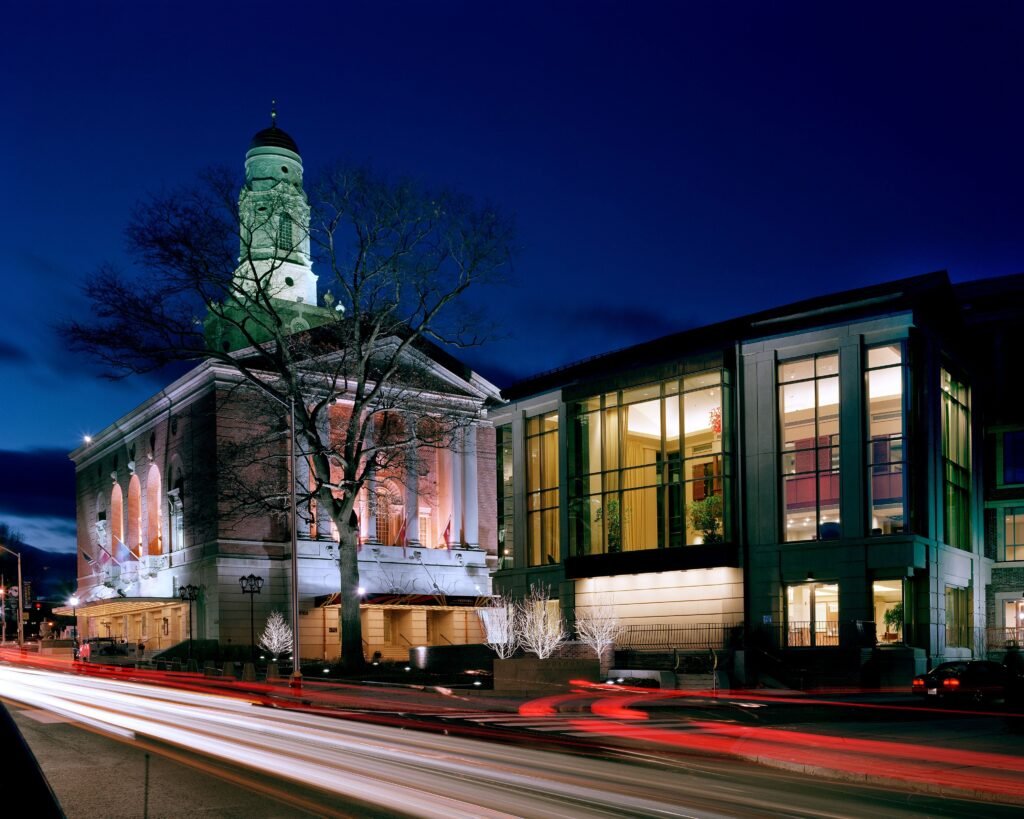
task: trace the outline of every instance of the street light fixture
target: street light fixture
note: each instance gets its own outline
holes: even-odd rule
[[[17,557],[18,584],[17,603],[17,618],[18,640],[19,648],[23,647],[24,641],[23,626],[22,607],[24,606],[22,593],[23,589],[22,578],[22,573],[21,554],[10,549],[0,544],[0,551],[6,552]]]
[[[255,661],[254,613],[253,607],[255,594],[259,594],[264,581],[262,577],[251,574],[250,575],[241,577],[239,581],[242,593],[249,595],[250,603],[250,660],[254,665]]]
[[[192,656],[192,642],[193,638],[192,619],[192,603],[198,599],[200,587],[189,584],[184,586],[179,587],[179,597],[182,602],[188,602],[189,612],[188,628],[189,632],[188,658],[191,662]]]

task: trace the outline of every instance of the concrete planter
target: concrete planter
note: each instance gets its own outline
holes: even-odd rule
[[[509,659],[494,659],[494,691],[499,692],[521,692],[536,693],[553,691],[566,688],[570,681],[580,679],[596,682],[601,680],[599,664],[596,659],[568,659],[550,658],[543,660],[533,657],[524,657]]]

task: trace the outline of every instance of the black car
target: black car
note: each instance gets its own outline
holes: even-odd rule
[[[912,692],[926,698],[967,700],[979,703],[1006,697],[1009,680],[1009,674],[1003,666],[996,662],[977,660],[944,662],[925,674],[914,678],[912,684]]]

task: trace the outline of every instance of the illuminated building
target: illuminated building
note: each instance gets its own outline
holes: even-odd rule
[[[994,392],[1021,359],[1019,336],[1005,330],[1021,320],[1022,277],[954,287],[942,272],[806,301],[665,337],[528,379],[502,392],[509,404],[491,416],[497,428],[499,564],[494,585],[520,597],[536,582],[555,590],[569,621],[581,607],[613,604],[626,628],[621,644],[735,649],[735,678],[771,673],[793,682],[834,679],[908,680],[914,671],[944,659],[986,654],[989,625],[1008,625],[1010,613],[1024,625],[1024,569],[1015,569],[994,599],[986,589],[1012,561],[1024,568],[1024,466],[1021,462],[1022,414],[1015,384]],[[998,469],[1010,484],[983,485],[983,475]],[[972,293],[988,293],[988,313],[971,304]],[[992,304],[1002,305],[1003,333],[992,321]],[[985,520],[1002,534],[987,545]],[[985,453],[983,423],[990,428],[991,453]]]
[[[260,406],[235,366],[208,359],[73,451],[77,480],[79,633],[145,641],[148,650],[163,649],[187,639],[189,608],[177,595],[182,587],[197,586],[194,639],[248,646],[250,602],[261,625],[272,610],[290,611],[291,515],[243,506],[247,486],[263,498],[288,496],[287,407]],[[416,479],[382,467],[358,501],[355,514],[361,537],[358,558],[365,654],[406,659],[411,646],[478,642],[477,598],[488,596],[495,551],[493,430],[486,409],[498,401],[498,389],[434,345],[424,342],[408,349],[401,378],[410,378],[422,416],[446,411],[460,418],[451,447],[418,449]],[[245,158],[246,180],[239,198],[243,251],[232,282],[236,293],[258,286],[268,292],[290,335],[307,332],[310,339],[335,313],[319,304],[308,235],[309,209],[302,182],[303,164],[294,140],[275,125],[256,134]],[[303,657],[333,659],[338,656],[338,538],[327,515],[318,515],[315,503],[303,502],[297,512],[299,622]],[[244,356],[247,345],[230,323],[210,315],[203,324],[208,344]],[[348,415],[344,392],[333,391],[327,424],[342,424]],[[248,600],[240,591],[239,578],[250,574],[264,578],[259,594]],[[295,483],[310,487],[309,463],[300,455],[294,459]],[[399,404],[390,409],[398,420],[410,407]],[[304,375],[318,399],[316,377]],[[321,358],[337,351],[315,348]],[[222,310],[242,309],[228,300]],[[246,366],[259,368],[255,355]]]

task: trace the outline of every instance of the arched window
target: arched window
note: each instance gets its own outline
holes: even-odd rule
[[[115,483],[111,492],[110,515],[110,531],[111,535],[110,546],[111,555],[118,561],[123,561],[127,559],[127,550],[124,544],[123,494],[120,485]]]
[[[380,486],[378,490],[376,516],[377,538],[382,545],[405,545],[407,527],[404,515],[404,506],[401,502],[401,495],[393,484],[389,482]]]
[[[161,483],[160,474],[155,464],[151,464],[147,474],[146,501],[147,523],[146,538],[147,548],[146,553],[150,555],[159,555],[163,553],[160,509],[161,511]]]
[[[183,507],[184,495],[184,484],[180,469],[176,467],[171,482],[172,487],[167,494],[169,510],[169,524],[170,552],[178,551],[184,547]]]
[[[130,557],[141,558],[142,554],[142,534],[141,527],[142,521],[141,498],[141,484],[137,475],[133,474],[129,482],[127,504],[127,533],[126,544]]]

